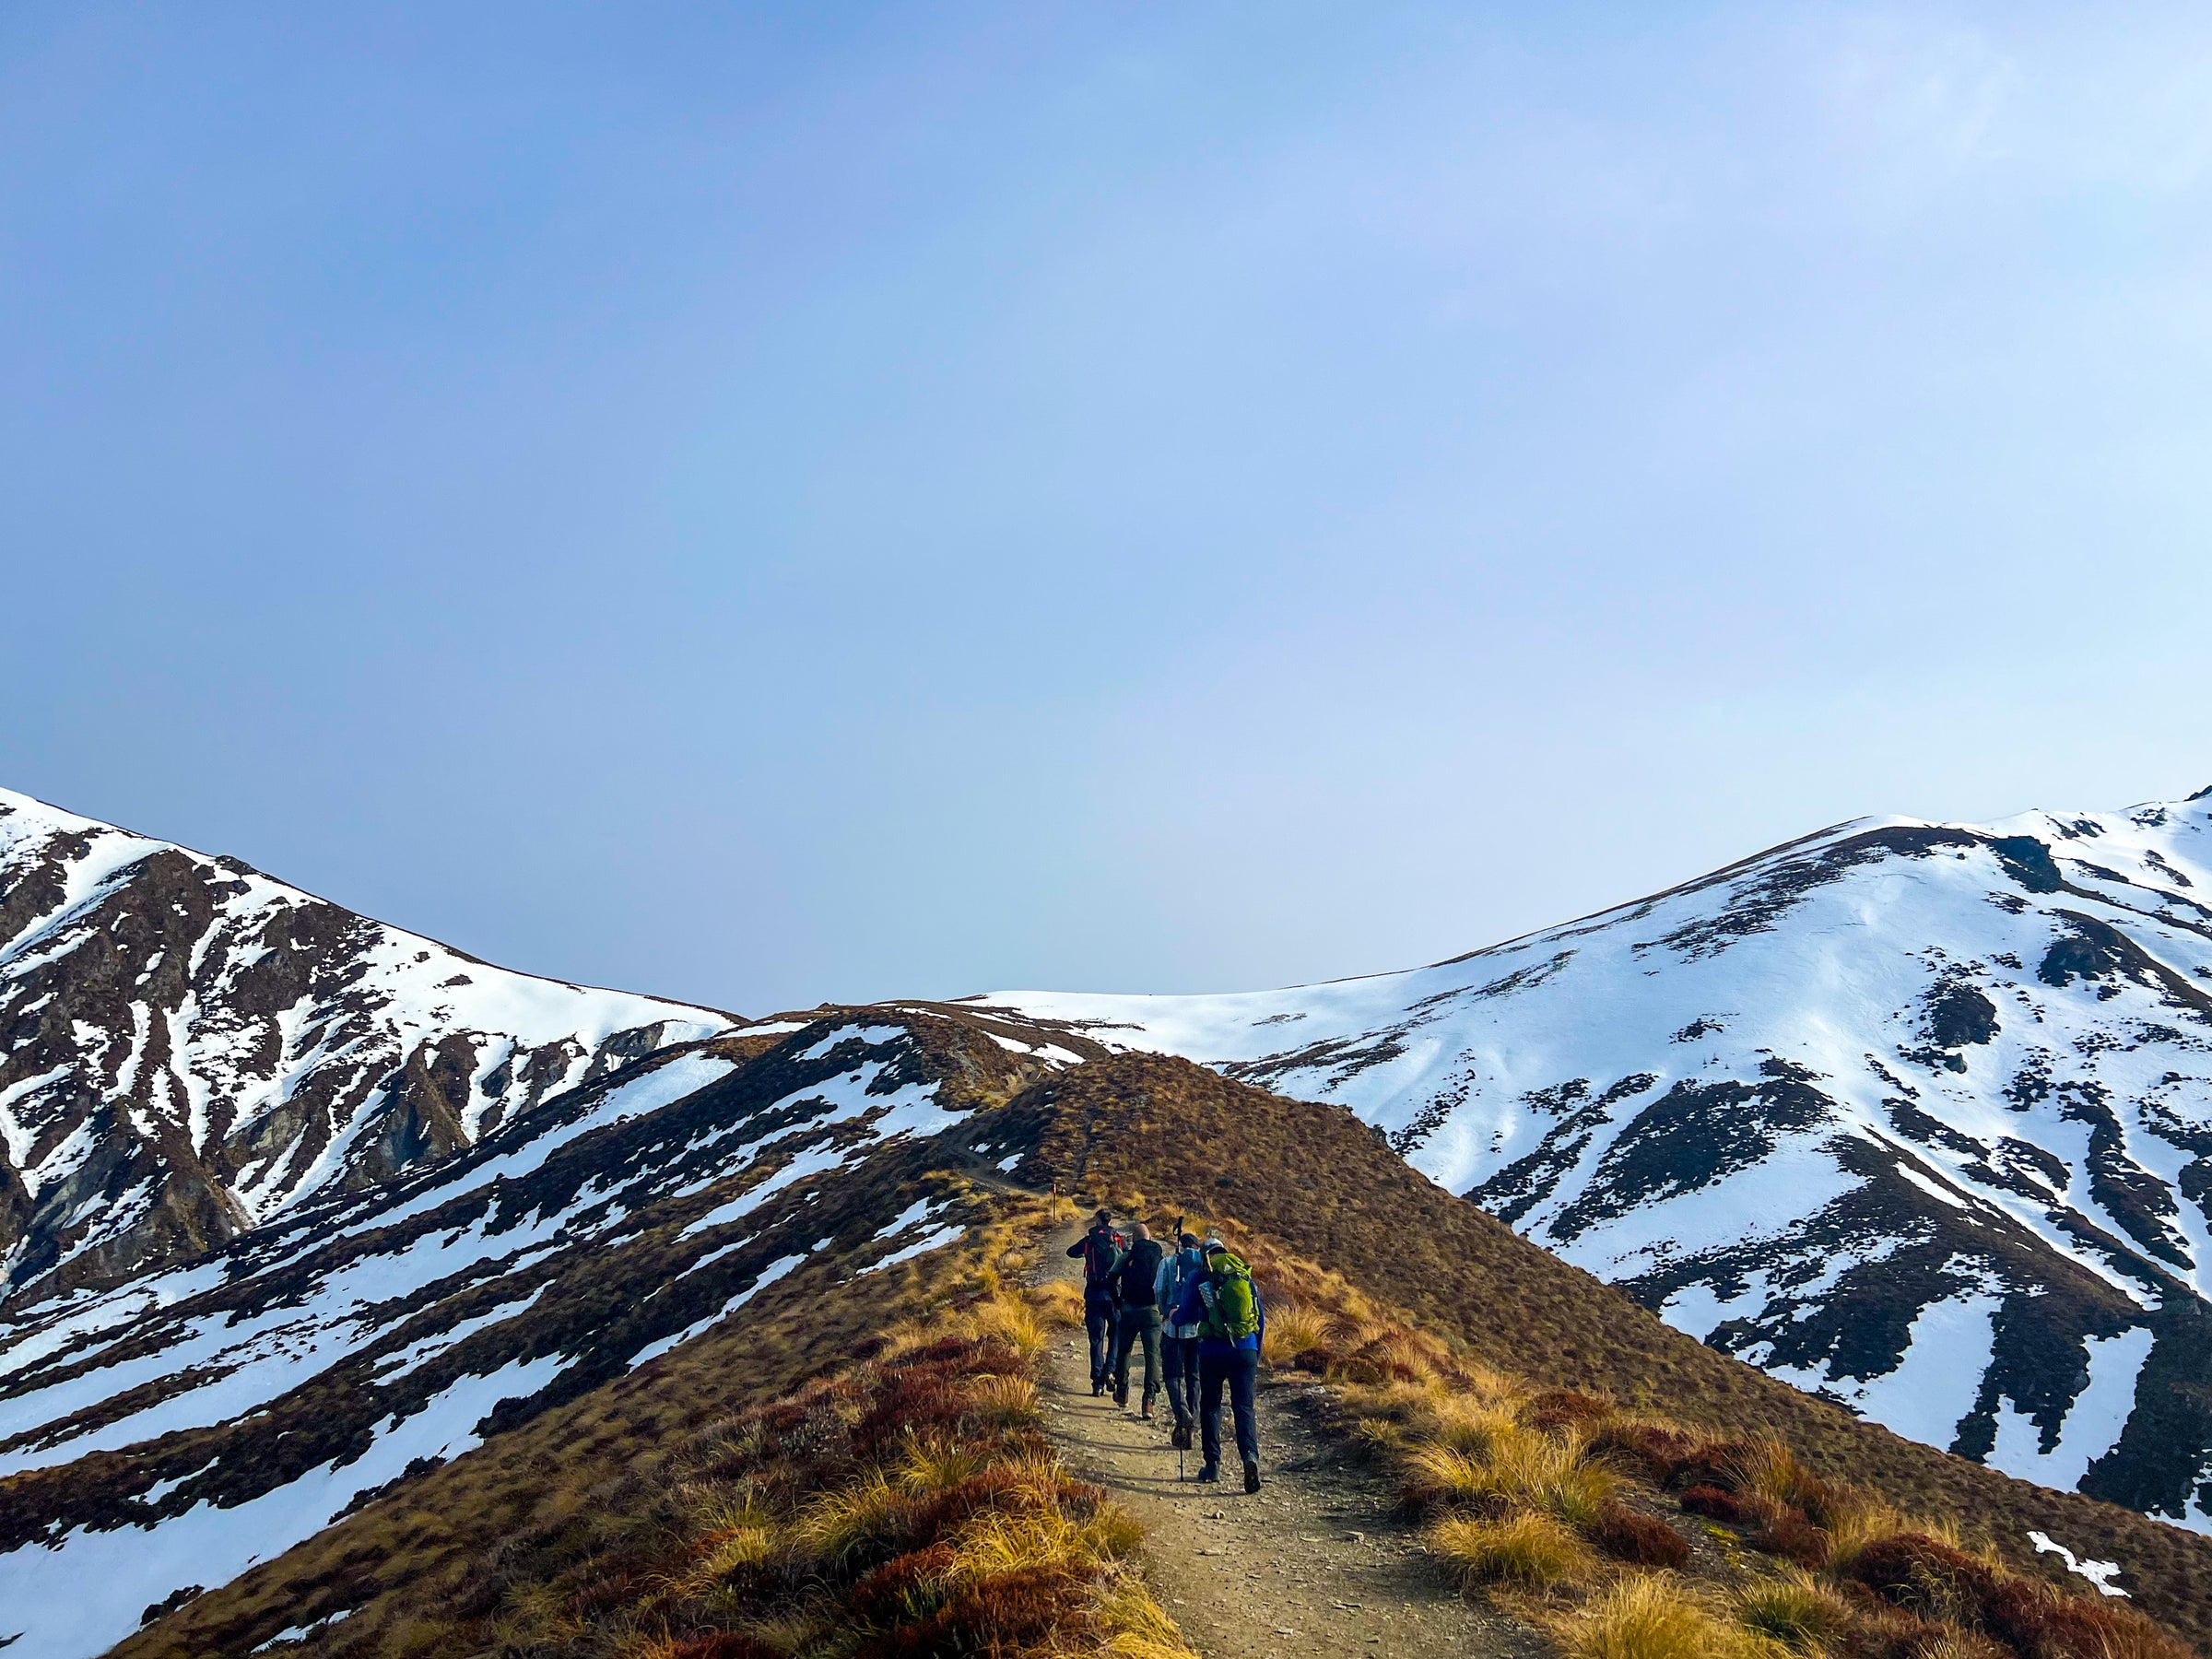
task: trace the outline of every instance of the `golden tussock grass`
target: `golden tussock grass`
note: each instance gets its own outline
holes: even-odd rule
[[[1271,1365],[1288,1365],[1302,1353],[1324,1351],[1332,1337],[1331,1322],[1324,1314],[1292,1301],[1270,1307],[1262,1346],[1263,1360]]]
[[[1577,1612],[1559,1621],[1556,1631],[1570,1659],[1766,1659],[1787,1652],[1764,1637],[1718,1617],[1701,1598],[1672,1576],[1656,1574],[1630,1577],[1595,1595]]]
[[[1466,1587],[1502,1583],[1543,1591],[1584,1578],[1595,1565],[1590,1552],[1574,1534],[1547,1516],[1522,1513],[1493,1520],[1450,1514],[1431,1524],[1422,1535],[1426,1547]]]
[[[1830,1640],[1842,1633],[1851,1624],[1851,1610],[1833,1591],[1804,1572],[1792,1572],[1779,1578],[1757,1581],[1742,1588],[1736,1598],[1736,1618],[1746,1628],[1800,1653],[1819,1653]]]

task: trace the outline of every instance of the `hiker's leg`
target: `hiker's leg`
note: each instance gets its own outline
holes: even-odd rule
[[[1231,1402],[1236,1441],[1241,1459],[1248,1464],[1257,1463],[1258,1457],[1255,1394],[1258,1354],[1253,1350],[1241,1349],[1224,1362]]]
[[[1230,1362],[1226,1357],[1202,1352],[1198,1358],[1201,1393],[1199,1415],[1203,1462],[1206,1467],[1218,1467],[1220,1460],[1219,1421],[1223,1384]]]
[[[1086,1303],[1086,1324],[1089,1342],[1091,1383],[1094,1392],[1101,1386],[1107,1375],[1110,1354],[1109,1348],[1112,1310],[1109,1305],[1101,1303]]]
[[[1128,1392],[1128,1362],[1130,1348],[1138,1332],[1133,1312],[1124,1309],[1118,1316],[1111,1382],[1117,1404],[1126,1406]]]
[[[1163,1343],[1163,1366],[1167,1379],[1167,1390],[1173,1417],[1173,1443],[1179,1448],[1189,1448],[1195,1425],[1198,1371],[1195,1340],[1170,1335]]]
[[[1157,1310],[1145,1310],[1139,1327],[1144,1359],[1143,1409],[1148,1413],[1158,1393],[1160,1375],[1160,1324]]]

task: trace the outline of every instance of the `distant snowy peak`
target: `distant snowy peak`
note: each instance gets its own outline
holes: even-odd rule
[[[1425,1172],[1651,1305],[1682,1329],[1911,1435],[2035,1479],[2212,1530],[2212,793],[2120,812],[2032,813],[1989,826],[1866,818],[1818,832],[1650,898],[1423,970],[1277,992],[1191,998],[1006,993],[986,1000],[1112,1043],[1176,1053],[1286,1093],[1353,1106]]]
[[[40,1280],[95,1281],[194,1256],[320,1189],[357,1187],[465,1147],[501,1121],[671,1042],[701,1040],[733,1025],[719,1012],[512,973],[290,888],[232,858],[204,856],[0,790],[0,1296]]]

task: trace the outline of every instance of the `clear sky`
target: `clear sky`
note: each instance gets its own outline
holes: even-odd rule
[[[1983,818],[2038,805],[2115,806],[2212,783],[2206,620],[2212,574],[2212,15],[2197,5],[1064,5],[11,4],[0,19],[0,784],[217,852],[511,965],[740,1007],[1018,987],[1243,989],[1417,964],[1632,896],[1862,812]]]

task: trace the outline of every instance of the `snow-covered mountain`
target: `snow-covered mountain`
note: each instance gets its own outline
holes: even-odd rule
[[[290,888],[234,859],[206,856],[0,791],[0,1296],[41,1282],[106,1283],[140,1269],[184,1261],[328,1188],[355,1189],[468,1146],[502,1122],[669,1043],[703,1039],[735,1023],[720,1012],[512,973]]]
[[[1178,1053],[1281,1092],[1350,1105],[1426,1173],[1652,1306],[1677,1327],[1920,1441],[2208,1531],[2212,1527],[2212,793],[2118,813],[2035,813],[1988,827],[1877,818],[1831,828],[1651,898],[1423,970],[1276,993],[1180,997],[1004,993],[978,1002],[1062,1021],[1112,1044]]]
[[[798,1288],[843,1282],[960,1236],[961,1183],[943,1175],[946,1134],[1050,1071],[1104,1053],[1081,1038],[923,1007],[828,1010],[656,1053],[505,1122],[468,1149],[359,1192],[304,1199],[199,1262],[144,1272],[122,1286],[19,1297],[0,1312],[0,1644],[12,1659],[83,1659],[126,1637],[147,1616],[274,1558],[382,1491],[641,1366],[716,1325],[790,1275]]]

